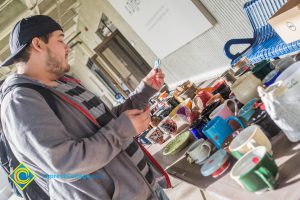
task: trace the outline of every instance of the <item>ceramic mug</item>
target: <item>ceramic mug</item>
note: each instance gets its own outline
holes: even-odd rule
[[[190,131],[193,135],[196,141],[197,140],[203,138],[203,139],[207,139],[207,138],[202,131],[202,130],[207,123],[208,122],[204,119],[200,118],[198,119],[194,122],[191,125],[189,131],[190,129]]]
[[[188,121],[182,118],[177,115],[176,115],[171,118],[176,124],[178,128],[176,129],[178,129],[177,132],[180,133],[179,131],[179,127],[183,127],[182,126],[187,124],[188,126],[189,122]]]
[[[227,85],[231,86],[236,80],[236,78],[234,76],[234,71],[233,73],[232,69],[229,69],[225,71],[220,77],[221,77],[226,81]]]
[[[276,181],[278,177],[278,168],[272,157],[267,151],[265,147],[261,146],[252,150],[243,156],[233,167],[230,174],[231,178],[233,179],[240,185],[245,189],[251,192],[260,193],[266,190],[273,190],[276,186]]]
[[[227,153],[231,154],[230,149],[229,151],[229,146],[233,139],[241,132],[242,128],[239,128],[239,129],[235,131],[226,138],[223,142],[221,148],[225,150]]]
[[[213,96],[212,94],[206,91],[201,91],[197,93],[195,99],[194,97],[194,102],[197,107],[202,110],[203,109],[206,107],[206,104],[209,99]]]
[[[222,80],[220,81],[213,86],[213,89],[212,94],[214,95],[219,93],[224,99],[228,99],[229,98],[229,94],[231,93],[230,87],[228,86],[224,80]]]
[[[277,126],[266,111],[260,110],[260,111],[253,114],[251,118],[250,123],[259,125],[262,129],[268,138],[270,138],[280,133],[281,129]]]
[[[187,158],[190,163],[195,162],[195,163],[200,165],[201,164],[208,158],[211,152],[211,147],[212,149],[211,143],[201,138],[193,143],[188,149],[186,153],[187,157]]]
[[[246,58],[248,57],[242,57],[234,66],[234,72],[235,70],[234,76],[237,77],[238,77],[242,75],[246,72],[250,70],[250,69],[254,67],[254,65]]]
[[[210,119],[212,119],[217,116],[220,116],[224,119],[230,116],[234,116],[238,114],[237,113],[238,109],[237,104],[234,100],[230,99],[227,99],[224,103],[219,106],[209,115]]]
[[[215,102],[216,101],[220,100],[222,104],[224,101],[224,99],[221,94],[218,93],[218,94],[213,95],[206,103],[206,107]]]
[[[238,159],[251,150],[257,147],[258,146],[264,146],[271,155],[272,153],[272,146],[269,140],[265,134],[263,132],[259,126],[255,125],[251,125],[240,132],[232,141],[229,146],[229,149],[233,156]]]
[[[274,69],[272,63],[268,60],[264,60],[260,62],[255,64],[255,67],[251,69],[252,73],[258,78],[261,80],[263,80],[267,75],[268,74]]]
[[[230,119],[231,120],[234,120],[238,122],[239,123],[241,127],[245,128],[244,124],[237,118],[233,116],[229,116],[229,117],[225,119],[221,118],[223,117],[217,116],[210,121],[207,124],[203,129],[204,134],[213,142],[218,149],[220,149],[222,144],[227,137],[234,132],[234,131],[229,124]]]
[[[222,101],[219,99],[216,100],[207,106],[206,105],[205,109],[203,109],[200,115],[202,116],[200,117],[207,120],[205,121],[207,121],[211,120],[209,118],[209,116],[213,110],[219,106],[221,103],[222,105]]]
[[[255,77],[251,72],[248,72],[238,78],[231,87],[232,92],[234,93],[238,101],[239,101],[244,104],[245,104],[250,100],[254,98],[258,98],[259,96],[257,91],[257,87],[260,86],[262,86],[262,81]]]
[[[235,101],[231,99],[227,99],[224,103],[219,106],[214,110],[213,111],[209,116],[210,119],[212,119],[217,116],[219,116],[225,119],[230,116],[236,116],[238,111],[238,107],[236,102]],[[231,127],[235,130],[239,127],[238,123],[237,123],[234,121],[230,121],[229,123]]]
[[[240,110],[238,114],[238,116],[242,118],[247,122],[249,121],[252,116],[255,112],[254,108],[253,107],[254,103],[259,99],[255,98],[251,100],[246,103]]]

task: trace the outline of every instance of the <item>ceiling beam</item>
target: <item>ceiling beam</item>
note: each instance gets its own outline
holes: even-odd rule
[[[0,10],[2,10],[9,4],[14,0],[5,0],[0,6]]]
[[[26,2],[25,3],[28,9],[30,10],[36,15],[40,14],[40,10],[38,4],[39,6],[39,2],[38,1],[40,0],[22,0]]]
[[[64,0],[64,1],[60,3],[60,9],[61,13],[60,14],[62,15],[66,13],[66,12],[72,8],[76,8],[81,5],[80,4],[78,1],[70,0]],[[56,19],[57,17],[57,12],[58,14],[57,8],[57,4],[52,5],[45,13],[42,14],[48,15]]]

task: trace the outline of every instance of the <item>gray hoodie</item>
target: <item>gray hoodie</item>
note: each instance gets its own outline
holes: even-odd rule
[[[153,199],[157,199],[154,189],[147,182],[137,168],[132,162],[122,147],[128,140],[137,134],[134,129],[129,119],[122,112],[127,109],[132,108],[142,108],[147,104],[148,100],[156,91],[142,82],[131,97],[123,104],[113,109],[117,117],[116,119],[112,119],[107,125],[99,129],[79,111],[58,97],[55,96],[59,114],[61,119],[59,120],[43,98],[38,92],[28,88],[15,88],[6,95],[4,99],[1,97],[1,121],[5,135],[17,159],[21,162],[25,163],[37,176],[36,181],[52,199],[128,199],[132,200]],[[1,88],[1,95],[17,83],[31,83],[43,86],[44,85],[27,77],[19,75],[12,75],[6,79]],[[73,177],[58,177],[49,179],[45,179],[44,174],[52,175],[85,174],[91,175],[85,179]]]

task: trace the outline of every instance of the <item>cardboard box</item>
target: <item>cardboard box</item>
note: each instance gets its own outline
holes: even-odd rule
[[[300,0],[289,0],[286,4],[279,9],[268,21],[268,22],[282,39],[287,44],[295,41],[300,40]]]

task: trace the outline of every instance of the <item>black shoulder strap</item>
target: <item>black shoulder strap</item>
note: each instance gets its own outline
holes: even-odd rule
[[[32,89],[40,93],[43,97],[49,106],[57,116],[58,118],[58,110],[55,101],[54,97],[54,93],[49,89],[45,88],[45,87],[29,83],[19,83],[15,85],[14,84],[13,88],[19,87],[23,87]]]
[[[58,118],[58,112],[57,107],[55,103],[54,94],[48,89],[47,88],[29,83],[20,83],[15,85],[9,90],[10,92],[13,88],[20,87],[30,88],[40,93],[43,97],[49,106],[57,116]],[[23,198],[30,200],[34,199],[39,200],[49,200],[50,198],[40,187],[35,181],[30,182],[30,187],[27,187],[24,189],[22,194]],[[13,168],[17,167],[19,164],[19,162],[13,153],[8,142],[4,136],[4,134],[2,134],[2,139],[5,143],[6,152],[8,155],[12,160],[10,160],[15,162],[11,163]],[[8,92],[3,95],[3,99],[4,97]]]

